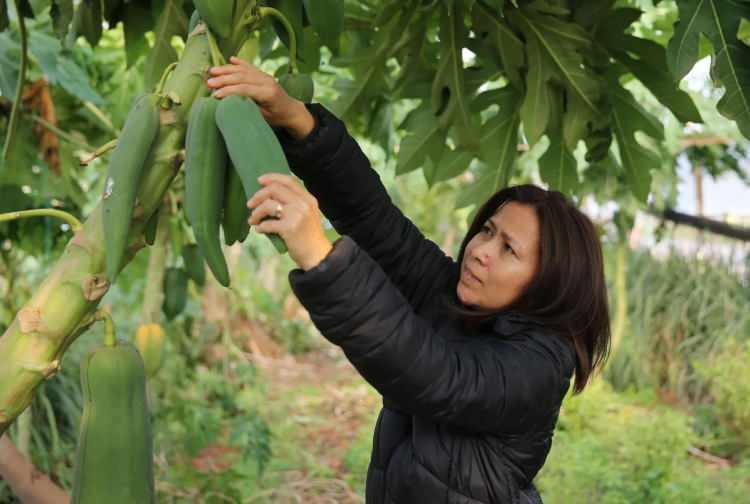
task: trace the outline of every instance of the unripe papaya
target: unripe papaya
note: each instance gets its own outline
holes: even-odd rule
[[[287,93],[290,96],[305,103],[309,103],[312,101],[314,94],[314,83],[310,75],[301,73],[287,73],[278,81],[282,87]]]
[[[119,272],[128,242],[131,221],[138,185],[140,181],[146,159],[159,130],[159,115],[158,96],[150,94],[138,97],[129,112],[115,148],[110,158],[103,199],[103,227],[106,257],[105,261],[107,278],[112,284]]]
[[[164,300],[162,309],[168,320],[171,320],[182,312],[186,306],[187,298],[187,290],[188,278],[184,270],[180,268],[166,268],[163,282]]]
[[[210,29],[222,38],[228,38],[231,34],[233,26],[233,19],[235,0],[194,0],[194,5],[200,16],[208,25]]]
[[[254,61],[258,53],[260,44],[258,37],[253,36],[245,40],[245,41],[238,52],[237,57],[246,61],[251,64],[255,62]]]
[[[205,283],[205,272],[204,261],[198,246],[193,243],[183,245],[181,253],[187,274],[197,285],[202,287]]]
[[[230,158],[240,177],[248,199],[261,188],[257,179],[260,175],[272,172],[290,174],[288,163],[276,136],[263,117],[254,101],[243,96],[231,95],[219,101],[216,111],[216,121],[225,141]],[[287,252],[287,248],[283,240],[276,234],[267,235],[279,253]]]
[[[145,227],[144,232],[145,241],[147,245],[152,246],[155,240],[158,223],[159,218],[160,208],[157,208],[147,222]]]
[[[222,220],[222,225],[224,232],[225,243],[230,246],[236,242],[244,242],[249,232],[249,210],[246,205],[248,198],[245,193],[239,174],[231,163],[227,169],[227,178],[225,186],[224,205]]]
[[[81,380],[83,396],[83,411],[77,449],[72,499],[72,504],[128,504],[139,503],[150,504],[154,502],[154,487],[152,441],[145,386],[145,371],[143,362],[136,348],[129,343],[117,342],[113,345],[96,348],[81,361]]]
[[[160,325],[155,323],[141,324],[136,331],[135,344],[143,360],[146,376],[149,378],[153,378],[161,367],[164,359],[164,348],[166,341],[166,336],[164,331]]]
[[[220,226],[225,187],[225,181],[228,159],[225,143],[216,124],[215,113],[219,101],[215,98],[201,97],[194,101],[190,115],[186,140],[185,181],[185,198],[184,205],[201,254],[219,283],[226,287],[230,282],[228,270],[220,242]]]

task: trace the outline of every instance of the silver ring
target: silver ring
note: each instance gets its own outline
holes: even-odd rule
[[[277,206],[274,215],[277,219],[280,219],[282,216],[283,206],[281,203],[277,203]]]

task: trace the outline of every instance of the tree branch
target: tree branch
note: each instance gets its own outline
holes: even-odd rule
[[[750,228],[740,227],[731,225],[724,222],[711,219],[682,213],[668,208],[662,211],[659,211],[653,208],[649,208],[647,212],[656,217],[676,223],[707,231],[723,236],[743,241],[750,241]]]

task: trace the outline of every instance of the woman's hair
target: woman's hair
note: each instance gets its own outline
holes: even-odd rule
[[[601,244],[596,229],[591,220],[560,192],[546,190],[530,184],[504,188],[491,197],[478,211],[461,245],[457,264],[462,264],[467,245],[499,207],[509,201],[514,201],[534,208],[539,221],[540,236],[539,270],[520,297],[510,305],[498,310],[471,309],[460,304],[453,303],[454,311],[470,326],[476,326],[495,319],[498,314],[511,312],[529,316],[556,330],[572,341],[576,354],[574,393],[580,393],[585,387],[592,372],[603,364],[609,354],[610,344],[610,329],[608,303]]]

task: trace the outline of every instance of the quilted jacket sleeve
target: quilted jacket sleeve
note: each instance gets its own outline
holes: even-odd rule
[[[294,292],[309,312],[315,325],[328,340],[340,346],[361,375],[384,396],[396,401],[405,412],[468,429],[475,432],[515,433],[544,422],[558,407],[567,385],[559,357],[532,338],[521,338],[506,341],[500,338],[482,337],[452,341],[416,313],[371,257],[347,236],[343,236],[320,264],[306,272],[300,269],[291,270],[289,279]]]
[[[343,123],[321,105],[312,104],[307,107],[316,119],[315,129],[303,140],[295,140],[281,129],[276,131],[293,173],[303,181],[307,189],[317,200],[322,211],[340,235],[348,235],[374,259],[415,309],[420,307],[428,294],[449,274],[454,263],[435,243],[425,238],[419,230],[392,202],[378,176],[356,142],[348,133]]]

